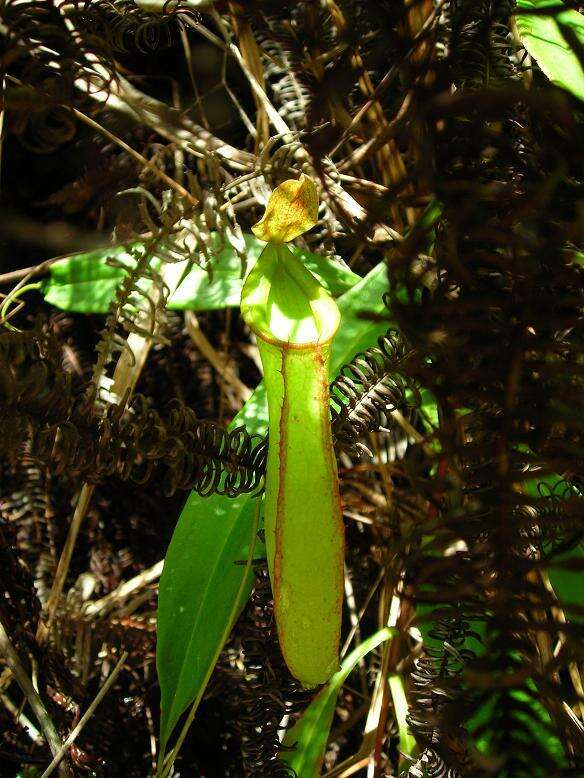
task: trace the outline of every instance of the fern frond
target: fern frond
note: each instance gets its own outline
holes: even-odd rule
[[[400,427],[392,418],[392,413],[404,411],[408,415],[415,409],[421,407],[421,397],[414,383],[403,378],[403,366],[411,352],[396,332],[391,332],[380,338],[377,346],[357,355],[352,361],[341,369],[339,377],[331,384],[331,400],[333,411],[333,433],[337,450],[352,454],[357,453],[357,440],[368,431],[378,430],[381,425],[388,424],[396,431]]]
[[[165,418],[160,416],[143,397],[136,396],[127,410],[124,405],[110,405],[102,416],[94,405],[95,386],[83,395],[72,389],[71,376],[60,367],[57,349],[51,340],[33,333],[8,333],[0,337],[0,355],[3,377],[0,389],[2,403],[0,456],[17,461],[26,442],[31,458],[41,462],[55,475],[64,473],[81,475],[92,482],[98,482],[113,475],[139,483],[147,482],[157,467],[162,466],[164,488],[169,495],[180,489],[193,489],[204,495],[216,493],[232,496],[256,490],[260,485],[265,466],[266,445],[261,438],[249,435],[242,427],[229,431],[211,422],[198,420],[192,411],[177,401],[169,405]]]

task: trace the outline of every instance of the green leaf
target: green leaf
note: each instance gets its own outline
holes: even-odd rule
[[[392,637],[395,631],[387,627],[380,630],[352,651],[343,662],[340,670],[332,677],[324,688],[319,692],[293,727],[287,731],[283,743],[287,747],[295,746],[294,750],[280,752],[280,758],[296,771],[298,778],[315,778],[321,774],[321,767],[334,714],[338,693],[352,670],[363,657],[382,643]]]
[[[58,260],[50,266],[50,278],[43,283],[42,291],[47,302],[61,309],[81,313],[106,313],[110,302],[114,299],[115,293],[125,274],[123,268],[110,266],[107,262],[107,258],[113,258],[129,267],[133,267],[136,261],[129,251],[141,248],[141,243],[96,250]]]
[[[81,313],[105,313],[124,275],[124,269],[106,265],[108,257],[114,258],[131,268],[135,261],[130,252],[142,249],[141,243],[134,243],[127,246],[100,249],[57,260],[50,267],[50,275],[42,290],[47,302],[61,309]],[[206,270],[195,264],[169,300],[169,308],[200,311],[239,306],[243,280],[241,276],[241,262],[234,249],[225,243],[218,234],[213,234],[211,252],[215,251],[212,280]],[[354,273],[342,262],[332,260],[325,256],[315,254],[291,245],[290,249],[320,281],[330,294],[337,296],[343,294],[360,281],[360,277]],[[252,269],[266,244],[253,235],[249,234],[244,236],[247,260],[247,274]],[[178,263],[176,267],[178,273],[182,273],[185,263]]]
[[[540,701],[540,693],[534,683],[528,679],[526,683],[527,690],[512,690],[509,695],[524,706],[524,710],[517,715],[531,731],[541,746],[562,766],[567,766],[565,754],[561,741],[555,732],[552,720],[549,713]],[[488,726],[494,715],[497,706],[504,703],[499,701],[496,696],[491,696],[470,718],[466,724],[466,728],[474,739],[474,747],[488,758],[496,757],[499,748],[492,743],[493,733]],[[532,776],[549,776],[547,768],[544,772],[533,771]]]
[[[581,544],[558,557],[553,568],[549,570],[549,578],[563,610],[570,622],[582,624],[584,620],[584,615],[581,610],[584,606],[584,577],[581,570],[567,569],[562,569],[562,563],[584,563],[584,548]]]
[[[205,499],[192,492],[181,514],[167,553],[159,590],[157,664],[162,697],[161,732],[161,750],[165,749],[168,740],[180,716],[194,699],[200,697],[222,646],[223,636],[231,624],[234,602],[240,589],[244,573],[240,563],[248,547],[252,511],[250,494],[233,499],[214,495]],[[381,264],[338,300],[342,321],[332,348],[332,377],[358,352],[372,344],[387,329],[387,322],[380,317],[386,311],[382,298],[388,287],[385,267]],[[263,381],[231,424],[232,428],[245,424],[250,433],[266,434],[267,428],[267,406]],[[239,604],[241,609],[251,590],[250,579]],[[361,313],[373,315],[371,319],[363,317]],[[263,552],[257,548],[256,557]]]
[[[254,503],[248,494],[232,500],[216,495],[203,499],[193,492],[184,507],[165,560],[163,577],[160,584],[158,619],[157,669],[161,690],[161,753],[165,750],[168,739],[182,713],[204,688],[222,647],[222,639],[234,608],[234,600],[241,586],[245,568],[235,563],[246,559],[249,549]],[[253,576],[250,571],[238,610],[240,612],[248,598]],[[255,554],[261,558],[264,549],[257,540]]]
[[[413,758],[417,751],[417,746],[415,737],[410,733],[409,726],[407,719],[409,708],[402,677],[398,673],[393,673],[388,676],[388,680],[392,701],[395,716],[398,727],[399,739],[399,748],[402,755],[400,759],[400,764],[403,760],[403,757],[409,758]]]
[[[575,10],[551,11],[549,15],[527,13],[533,10],[540,11],[548,7],[556,7],[563,5],[557,0],[517,0],[517,8],[524,13],[517,14],[516,19],[518,32],[523,45],[549,79],[555,84],[567,90],[580,99],[584,101],[584,69],[582,64],[584,52],[584,16]]]
[[[196,266],[190,272],[171,299],[169,307],[178,309],[209,310],[230,306],[239,307],[243,281],[241,274],[241,262],[235,252],[229,245],[219,251],[213,263],[213,277],[211,281],[207,272]],[[337,296],[344,294],[362,279],[352,272],[344,262],[332,260],[325,256],[312,253],[293,245],[288,245],[289,250],[306,265],[330,294]],[[251,271],[266,244],[250,233],[244,236],[247,263],[246,275]],[[215,234],[216,248],[219,249],[220,237]]]
[[[549,578],[561,606],[569,621],[583,623],[584,615],[579,610],[584,607],[584,577],[581,571],[562,567],[562,563],[581,562],[584,558],[584,547],[581,542],[577,546],[555,557],[553,566],[548,571]],[[524,486],[527,494],[534,498],[540,498],[546,494],[550,495],[550,500],[561,499],[582,500],[581,494],[575,489],[568,486],[560,475],[552,474],[543,477],[537,477],[525,482]]]

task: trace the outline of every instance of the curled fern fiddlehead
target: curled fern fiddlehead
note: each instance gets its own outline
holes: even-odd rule
[[[421,401],[419,391],[414,383],[403,378],[399,368],[408,357],[410,350],[395,332],[391,331],[378,340],[378,345],[359,354],[348,364],[343,367],[339,376],[331,385],[331,399],[333,407],[333,431],[337,449],[356,454],[358,438],[369,430],[375,430],[390,418],[392,413],[401,409],[407,412],[420,407]]]
[[[71,378],[60,366],[57,348],[50,338],[32,333],[8,333],[0,337],[0,378],[1,430],[0,456],[10,459],[19,455],[25,442],[29,441],[31,457],[49,465],[55,475],[64,472],[77,473],[92,481],[99,481],[112,475],[140,483],[147,481],[158,466],[164,467],[163,486],[168,495],[179,489],[194,489],[203,495],[217,493],[232,496],[258,489],[264,472],[266,447],[260,436],[251,436],[241,427],[229,431],[211,422],[197,419],[194,412],[176,400],[170,404],[164,417],[151,408],[143,397],[137,395],[127,409],[124,405],[110,405],[103,416],[99,415],[94,402],[95,386],[83,394],[73,389]]]
[[[402,774],[402,778],[418,778],[425,775],[441,778],[460,778],[461,756],[446,744],[455,745],[460,753],[460,743],[464,741],[464,733],[460,726],[448,727],[448,710],[455,698],[456,680],[468,660],[474,658],[474,654],[465,645],[471,633],[470,624],[454,616],[445,616],[436,623],[429,635],[431,644],[426,647],[423,655],[416,660],[412,676],[412,701],[407,719],[409,727],[423,750],[418,761]]]
[[[211,422],[197,419],[192,410],[175,400],[170,403],[164,416],[151,408],[143,397],[136,396],[127,409],[123,404],[110,405],[100,420],[94,405],[96,392],[92,383],[85,388],[85,396],[73,388],[71,374],[61,369],[57,344],[47,335],[35,331],[0,335],[0,361],[4,367],[0,375],[0,398],[2,402],[0,456],[11,458],[30,437],[32,456],[49,465],[55,474],[67,471],[82,474],[91,480],[100,480],[111,475],[142,483],[148,480],[158,465],[165,467],[164,488],[170,495],[178,489],[192,488],[203,495],[218,493],[233,496],[258,489],[264,472],[267,442],[259,436],[250,436],[243,427],[227,430]],[[379,340],[381,344],[356,357],[332,386],[333,429],[339,450],[355,452],[358,439],[365,431],[378,425],[380,417],[399,407],[417,407],[419,400],[415,387],[408,385],[396,372],[407,351],[391,334]]]
[[[18,0],[7,0],[2,10],[6,30],[5,49],[8,58],[14,60],[3,90],[3,97],[9,109],[10,129],[18,136],[25,147],[34,152],[49,153],[73,137],[76,131],[76,120],[68,107],[75,103],[77,80],[91,78],[93,88],[107,91],[114,76],[110,49],[107,43],[94,34],[74,32],[68,26],[90,4],[77,2],[68,4],[41,0],[31,0],[23,3]]]
[[[80,20],[84,27],[90,28],[92,24],[99,24],[99,33],[115,51],[127,51],[131,46],[144,53],[170,46],[176,40],[178,28],[181,24],[181,15],[191,16],[198,20],[200,18],[198,13],[179,0],[169,0],[160,3],[134,2],[134,0],[97,0],[88,8],[84,8]]]
[[[268,776],[272,778],[293,778],[296,773],[279,758],[281,728],[283,717],[298,711],[309,698],[310,694],[301,690],[298,683],[291,676],[284,662],[278,641],[273,610],[273,599],[266,563],[260,563],[254,568],[255,580],[254,588],[250,601],[242,619],[241,643],[246,671],[245,678],[241,680],[236,696],[238,715],[237,727],[242,741],[242,757],[246,774]]]

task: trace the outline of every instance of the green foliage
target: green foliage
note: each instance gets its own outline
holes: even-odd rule
[[[75,255],[58,260],[50,266],[50,277],[44,282],[42,290],[47,302],[61,309],[81,313],[106,313],[118,287],[125,275],[124,266],[131,268],[136,262],[133,253],[141,251],[142,244],[134,243],[127,246],[99,249]],[[224,243],[218,234],[212,234],[215,245],[210,248],[217,253],[212,264],[212,275],[198,265],[193,265],[169,300],[168,308],[200,311],[217,309],[239,305],[243,283],[241,261],[232,247]],[[358,282],[360,277],[354,273],[341,261],[332,261],[327,257],[310,252],[291,245],[290,250],[299,258],[333,296],[341,295]],[[248,233],[244,237],[246,246],[247,272],[251,271],[266,243]],[[185,270],[185,263],[178,263],[174,270],[180,274]],[[108,257],[119,263],[123,267],[107,264]]]
[[[554,730],[549,713],[541,703],[539,699],[540,695],[532,682],[527,682],[525,690],[514,690],[510,693],[510,697],[518,707],[517,719],[529,728],[537,742],[544,744],[554,756],[558,763],[566,767],[566,761],[561,742]],[[487,758],[496,758],[497,748],[493,747],[489,736],[481,734],[483,729],[494,716],[497,706],[497,698],[492,698],[468,720],[468,731],[477,734],[476,747]],[[546,778],[549,774],[545,766],[538,769],[535,765],[532,774],[538,778]],[[503,700],[500,705],[505,705],[507,701]]]
[[[584,92],[582,3],[575,0],[458,0],[447,2],[230,3],[121,0],[58,4],[8,0],[1,28],[8,69],[5,94],[6,238],[65,253],[88,230],[123,231],[136,242],[56,261],[44,286],[47,301],[68,310],[107,314],[90,385],[81,387],[90,332],[66,315],[47,325],[36,294],[18,311],[31,284],[17,285],[0,307],[6,329],[24,325],[38,312],[42,331],[0,337],[3,502],[10,501],[1,544],[6,583],[2,619],[24,657],[44,627],[38,601],[52,579],[48,651],[39,650],[38,690],[61,732],[70,729],[71,711],[53,703],[71,692],[73,708],[106,674],[111,657],[128,643],[133,661],[118,682],[118,700],[77,739],[78,761],[89,772],[99,772],[101,761],[128,775],[149,773],[148,722],[132,710],[151,684],[152,632],[152,590],[122,602],[121,578],[160,558],[159,500],[147,500],[128,516],[120,477],[154,486],[190,488],[207,474],[237,481],[239,468],[254,475],[252,490],[264,483],[266,447],[237,432],[267,432],[266,389],[262,383],[227,432],[179,403],[184,394],[197,409],[218,399],[220,382],[207,382],[208,370],[182,371],[190,348],[154,353],[143,380],[151,395],[127,406],[103,405],[135,385],[155,334],[163,341],[164,308],[206,310],[238,305],[243,281],[268,240],[285,241],[322,218],[308,245],[322,257],[292,249],[340,301],[344,321],[321,379],[324,389],[343,361],[368,348],[389,322],[359,317],[362,310],[380,314],[388,271],[393,336],[351,361],[338,384],[332,426],[353,514],[349,566],[363,635],[384,626],[388,604],[398,627],[386,662],[368,661],[363,693],[376,673],[376,689],[391,692],[391,705],[355,755],[362,703],[347,694],[347,758],[365,756],[372,743],[388,775],[584,775],[580,675],[582,624],[583,311],[581,134]],[[192,705],[176,746],[161,770],[167,776],[219,655],[251,588],[250,561],[267,553],[258,534],[261,499],[253,493],[233,499],[190,495],[170,546],[160,589],[158,665],[162,687],[162,760],[182,715]],[[300,701],[276,650],[263,566],[253,603],[233,632],[233,644],[243,648],[236,672],[213,676],[213,712],[228,719],[216,738],[240,734],[241,762],[220,765],[222,755],[191,748],[180,773],[281,774],[277,754],[282,716]],[[305,777],[318,775],[330,730],[342,673],[321,693],[286,739],[299,747],[283,757]],[[310,220],[298,219],[296,194],[308,178],[281,186],[282,205],[234,250],[221,238],[256,220],[267,189],[295,168],[315,173],[321,183],[322,209],[313,191]],[[17,762],[42,765],[48,750],[29,739],[7,708],[2,719]],[[81,500],[72,523],[66,508],[83,475],[97,489],[87,524]],[[74,596],[86,561],[108,611]],[[362,275],[378,264],[365,281],[325,255],[333,245]],[[226,377],[220,415],[234,416],[237,406]],[[181,227],[192,219],[190,236],[218,232],[183,250]],[[167,416],[154,411],[172,383],[174,396]],[[209,41],[219,42],[230,58],[209,56]],[[412,736],[420,752],[409,769],[398,754],[413,755]],[[200,720],[197,735],[214,737],[208,721]],[[19,767],[23,778],[45,769]],[[82,669],[79,690],[68,676]],[[55,347],[43,336],[56,329]],[[366,441],[373,450],[359,462]]]
[[[583,66],[584,42],[584,16],[575,10],[567,9],[559,12],[550,10],[550,15],[527,13],[531,10],[541,11],[548,7],[556,9],[562,4],[557,0],[517,0],[517,8],[524,13],[517,14],[517,27],[521,41],[529,53],[536,61],[541,69],[552,82],[584,101],[584,70]]]
[[[294,769],[299,778],[315,778],[319,776],[339,691],[349,675],[361,659],[384,642],[392,637],[393,631],[389,628],[383,628],[364,641],[347,656],[340,668],[313,700],[293,727],[286,732],[283,745],[294,750],[281,751],[281,759]]]
[[[245,551],[248,546],[251,510],[251,496],[245,494],[233,500],[215,495],[205,499],[194,493],[189,498],[181,514],[167,553],[159,591],[157,660],[162,699],[161,737],[163,750],[181,714],[195,698],[200,697],[223,642],[225,630],[231,626],[234,602],[241,587],[245,569],[238,562],[245,558]],[[384,265],[379,265],[337,301],[341,315],[341,325],[332,347],[331,373],[333,378],[342,365],[357,352],[374,343],[386,328],[386,321],[375,319],[386,310],[381,298],[387,290],[387,279]],[[267,431],[267,408],[265,390],[262,382],[233,422],[232,427],[244,424],[249,432],[263,434]],[[251,590],[251,578],[246,583],[236,613],[241,609]],[[364,318],[361,314],[366,312],[375,318]],[[258,543],[256,557],[262,552]]]
[[[126,273],[122,266],[107,264],[108,257],[129,268],[135,266],[137,259],[129,252],[140,249],[141,244],[133,244],[129,246],[120,246],[103,249],[98,249],[70,256],[53,262],[50,268],[50,277],[43,283],[42,290],[47,302],[59,309],[82,313],[107,313],[109,304],[115,298],[115,293]]]
[[[582,573],[584,566],[584,548],[581,542],[574,547],[557,556],[553,564],[547,571],[549,579],[561,607],[570,622],[584,622],[584,577]],[[525,486],[526,493],[532,497],[541,499],[543,495],[547,495],[547,499],[557,502],[566,500],[574,503],[582,499],[581,494],[573,486],[569,486],[557,473],[544,478],[540,477],[527,482]]]
[[[549,571],[550,581],[566,616],[570,621],[575,623],[584,621],[584,577],[582,573],[584,566],[584,550],[581,545],[559,556]]]
[[[246,559],[254,539],[251,535],[256,500],[245,494],[233,500],[216,495],[203,500],[193,491],[181,514],[190,520],[179,521],[165,560],[164,573],[161,583],[158,619],[157,668],[161,692],[161,754],[163,754],[172,730],[190,703],[203,692],[234,616],[240,612],[248,597],[253,577],[251,572],[238,563]],[[262,545],[256,541],[255,554],[262,556]],[[237,595],[240,590],[242,595],[238,603]]]
[[[416,739],[411,732],[408,720],[408,701],[404,686],[404,681],[399,673],[392,673],[388,675],[388,682],[392,699],[392,703],[398,728],[400,754],[401,752],[400,762],[405,758],[411,758],[415,756],[417,751]]]

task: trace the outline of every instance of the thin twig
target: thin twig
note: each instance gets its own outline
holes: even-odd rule
[[[95,698],[77,724],[68,736],[41,777],[42,778],[48,778],[52,774],[87,723],[102,700],[113,684],[122,668],[124,663],[128,656],[128,652],[124,652],[113,670],[98,693]]]
[[[69,107],[72,112],[78,119],[98,132],[122,149],[140,165],[144,166],[167,185],[187,200],[194,206],[198,206],[199,202],[188,190],[168,175],[149,160],[130,146],[123,140],[93,119],[77,109],[73,107]],[[10,81],[22,85],[21,80],[10,76]]]
[[[344,569],[344,577],[345,599],[346,602],[353,634],[357,646],[361,645],[360,619],[358,613],[354,590],[352,584],[350,570],[345,562]],[[367,694],[367,684],[365,662],[362,656],[358,663],[361,685],[362,694]]]
[[[235,167],[241,169],[252,165],[253,156],[236,148],[215,137],[211,133],[185,117],[183,113],[172,109],[165,103],[142,93],[117,72],[115,79],[95,54],[87,51],[86,58],[87,66],[82,77],[76,79],[75,86],[89,97],[99,102],[106,103],[108,108],[122,111],[140,124],[148,126],[164,137],[188,151],[203,157],[215,153]],[[68,11],[68,5],[62,2],[58,7],[65,25],[74,37],[80,35]],[[186,0],[185,5],[190,8],[207,6],[211,1]],[[183,22],[191,17],[187,14],[179,14]],[[102,88],[102,84],[107,84],[107,88]]]
[[[15,720],[23,729],[28,735],[34,744],[37,745],[43,746],[45,741],[43,736],[22,711],[22,710],[13,703],[8,696],[4,694],[0,694],[0,699],[7,710],[13,715]]]
[[[61,750],[62,742],[56,728],[30,678],[23,666],[1,621],[0,622],[0,652],[4,657],[6,662],[35,715],[51,751],[55,755]]]
[[[157,177],[187,200],[194,206],[198,206],[198,200],[184,187],[160,169],[153,163],[127,144],[127,143],[94,120],[77,109],[73,108],[73,112],[77,118],[103,135],[121,148],[138,163],[146,167]]]
[[[356,632],[356,628],[360,623],[374,595],[385,576],[385,568],[382,568],[376,580],[371,587],[359,612],[358,615],[357,625],[353,624],[351,629],[343,645],[340,653],[341,659],[345,656]]]
[[[224,39],[225,43],[221,44],[233,55],[247,79],[254,94],[254,96],[263,107],[272,124],[278,133],[284,135],[292,135],[291,130],[272,104],[262,87],[247,65],[239,49],[230,39],[229,33],[222,18],[214,8],[209,13],[217,25]],[[202,33],[204,26],[187,17],[183,17],[185,22]]]
[[[59,561],[49,596],[45,607],[46,621],[39,621],[36,637],[38,643],[42,645],[48,636],[58,605],[69,569],[73,551],[81,525],[87,512],[94,489],[94,484],[84,483],[79,496],[73,517]]]
[[[100,599],[93,602],[89,602],[84,605],[83,612],[86,616],[103,615],[113,609],[120,602],[124,600],[129,596],[142,588],[151,584],[159,578],[163,569],[164,560],[161,560],[153,566],[147,569],[128,581],[122,583],[111,592]]]
[[[245,403],[252,394],[252,390],[248,387],[238,378],[229,362],[221,355],[217,352],[201,330],[199,322],[193,311],[186,311],[185,316],[185,323],[188,334],[206,359],[210,362],[213,367],[230,387],[232,387],[239,400]]]
[[[166,104],[141,92],[118,74],[116,81],[110,85],[108,90],[96,88],[91,82],[76,81],[76,87],[83,91],[90,98],[124,114],[140,125],[149,127],[165,138],[191,154],[204,158],[214,153],[236,170],[247,170],[253,165],[253,155],[245,151],[237,149],[217,138],[204,128],[198,125]]]
[[[39,275],[49,268],[52,263],[61,258],[59,257],[46,260],[35,266],[25,268],[0,275],[0,285],[8,285],[25,278],[29,278],[35,275]]]

